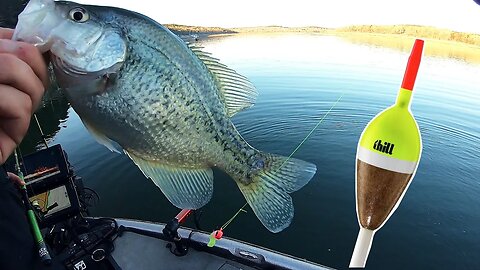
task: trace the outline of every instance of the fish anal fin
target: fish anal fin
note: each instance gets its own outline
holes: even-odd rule
[[[190,49],[193,51],[206,66],[216,80],[216,84],[220,92],[219,93],[226,105],[227,114],[231,117],[240,111],[252,107],[255,103],[258,93],[256,89],[250,81],[245,77],[239,74],[225,65],[220,63],[219,60],[213,57],[208,53],[203,51],[202,48],[189,44]]]
[[[205,205],[211,199],[213,192],[213,171],[209,168],[183,168],[160,164],[154,161],[150,161],[146,160],[126,151],[126,153],[142,171],[146,177],[150,178],[160,189],[171,203],[177,207],[183,209],[198,209]]]

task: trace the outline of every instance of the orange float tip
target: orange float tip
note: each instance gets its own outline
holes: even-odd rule
[[[414,86],[417,75],[421,60],[424,44],[424,40],[418,39],[416,39],[409,58],[406,69],[401,88],[412,91]]]

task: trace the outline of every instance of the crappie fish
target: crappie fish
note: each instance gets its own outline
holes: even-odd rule
[[[149,18],[131,11],[110,7],[88,6],[70,2],[55,2],[51,0],[31,0],[20,16],[13,38],[35,44],[43,51],[50,51],[55,74],[60,87],[64,90],[72,106],[81,118],[85,126],[99,142],[114,150],[119,146],[127,154],[146,176],[156,184],[172,204],[179,208],[198,209],[209,201],[213,192],[213,176],[212,167],[218,167],[234,179],[253,211],[265,227],[272,232],[279,232],[290,225],[294,211],[290,193],[298,190],[308,183],[317,170],[315,165],[304,161],[262,152],[249,145],[236,130],[230,118],[236,113],[253,105],[258,92],[248,80],[197,47],[187,44],[166,28]]]

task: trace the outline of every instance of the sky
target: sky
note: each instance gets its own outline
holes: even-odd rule
[[[267,0],[241,0],[237,1],[217,0],[188,1],[184,0],[157,1],[153,0],[76,0],[81,3],[112,6],[116,6],[136,11],[146,15],[163,24],[173,23],[178,24],[201,26],[239,27],[276,25],[285,26],[319,26],[331,28],[362,24],[390,25],[397,24],[410,24],[432,26],[458,31],[480,33],[480,6],[472,0],[364,0],[279,0],[275,1]]]

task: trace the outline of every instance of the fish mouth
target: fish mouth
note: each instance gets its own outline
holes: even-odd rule
[[[78,67],[73,65],[62,59],[62,58],[51,52],[51,61],[53,65],[55,70],[60,70],[66,75],[73,77],[80,77],[85,78],[86,76],[92,78],[100,77],[108,74],[112,74],[116,73],[123,64],[123,61],[119,61],[111,66],[97,71],[93,71]]]
[[[119,62],[108,68],[93,72],[80,68],[74,66],[65,61],[60,57],[51,52],[51,61],[53,65],[57,81],[60,87],[61,88],[66,90],[72,97],[81,96],[86,96],[99,94],[107,91],[108,87],[116,81],[117,73],[123,64],[123,62]]]
[[[89,73],[86,70],[79,68],[69,64],[60,57],[59,57],[53,53],[51,53],[52,58],[51,60],[55,68],[55,69],[60,70],[67,75],[73,77],[78,77],[85,76]]]
[[[57,81],[60,87],[66,89],[74,88],[78,86],[81,86],[100,79],[108,73],[104,70],[95,72],[89,72],[81,68],[76,67],[63,60],[62,58],[58,56],[51,52],[51,61],[53,65],[56,76]],[[93,88],[92,91],[97,92]]]
[[[52,56],[52,61],[56,70],[61,70],[64,75],[66,75],[72,79],[80,77],[96,78],[108,74],[116,73],[123,64],[126,57],[126,45],[117,32],[108,30],[102,26],[91,31],[88,31],[88,35],[84,35],[89,39],[82,39],[80,43],[77,39],[60,39],[53,42],[50,52]],[[113,50],[109,47],[112,41],[118,41],[117,49]]]

